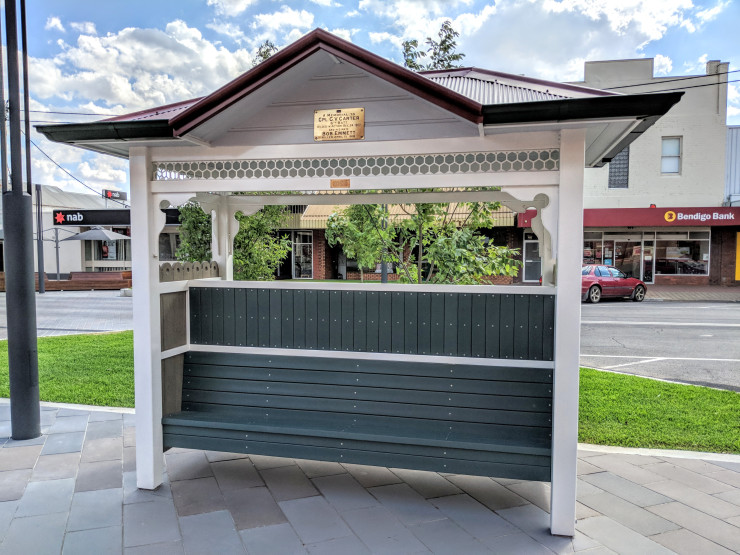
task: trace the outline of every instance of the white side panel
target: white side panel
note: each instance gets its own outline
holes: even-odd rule
[[[555,362],[553,396],[552,484],[551,495],[551,531],[553,535],[573,536],[575,530],[577,444],[578,434],[578,416],[580,325],[581,251],[583,227],[581,218],[572,216],[583,212],[583,197],[585,130],[568,130],[561,133],[561,178],[559,197],[556,272],[557,286],[555,316]]]
[[[131,196],[133,299],[135,390],[136,422],[136,452],[137,486],[143,489],[154,489],[162,483],[163,473],[162,404],[161,375],[161,345],[158,254],[156,247],[160,230],[164,227],[165,219],[164,213],[159,210],[150,193],[149,171],[150,161],[147,150],[143,148],[131,149],[130,166]]]

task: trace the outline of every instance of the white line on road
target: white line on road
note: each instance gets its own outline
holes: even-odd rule
[[[600,358],[633,359],[648,359],[645,361],[666,360],[702,361],[733,362],[740,362],[740,359],[714,358],[702,358],[680,357],[652,357],[632,355],[613,355],[587,354],[581,353],[579,357],[590,358]]]
[[[661,361],[666,359],[662,357],[656,357],[658,358],[653,358],[631,362],[616,365],[604,366],[603,369],[613,369],[628,366],[647,363]]]
[[[605,321],[591,320],[582,320],[580,324],[604,324],[613,325],[646,326],[662,326],[666,327],[670,326],[689,327],[695,327],[699,326],[704,327],[717,327],[740,328],[740,323],[715,323],[693,322],[655,322],[633,321],[621,321],[609,320]]]

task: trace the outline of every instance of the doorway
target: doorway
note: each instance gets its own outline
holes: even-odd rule
[[[539,242],[534,234],[526,232],[523,247],[524,268],[522,282],[538,282],[541,276],[541,259]]]

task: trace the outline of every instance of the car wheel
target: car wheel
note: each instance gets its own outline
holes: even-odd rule
[[[589,290],[587,296],[588,301],[592,303],[598,303],[601,299],[601,290],[598,286],[594,285]]]
[[[643,285],[638,285],[635,289],[632,296],[632,300],[636,302],[640,302],[644,300],[646,292],[645,287],[641,286]]]

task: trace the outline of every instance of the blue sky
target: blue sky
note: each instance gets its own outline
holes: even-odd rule
[[[371,0],[306,0],[298,3],[267,0],[77,0],[70,2],[36,0],[27,3],[33,123],[60,121],[92,121],[101,117],[52,113],[119,114],[204,95],[250,68],[257,45],[268,38],[282,48],[318,26],[398,63],[402,40],[434,36],[444,20],[449,19],[460,33],[458,50],[466,55],[463,64],[561,81],[582,79],[584,61],[654,57],[657,76],[704,74],[706,60],[730,61],[730,70],[740,69],[740,40],[736,37],[740,16],[740,0]],[[46,141],[35,133],[34,140],[57,162],[93,189],[128,189],[127,161],[96,155]],[[34,149],[33,181],[79,191],[83,187]],[[730,85],[727,123],[740,126],[740,81]],[[740,72],[727,76],[739,80]]]

